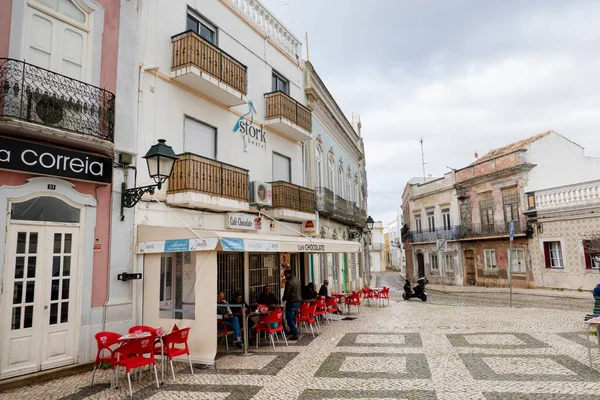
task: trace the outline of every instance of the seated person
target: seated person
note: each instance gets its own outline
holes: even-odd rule
[[[269,285],[265,285],[263,289],[263,291],[260,295],[258,299],[258,304],[263,304],[269,306],[277,305],[278,303],[277,297],[273,294],[271,293],[271,289]]]
[[[243,299],[243,294],[239,291],[234,293],[234,296],[229,304],[234,304],[243,305],[246,309],[246,313],[249,313],[249,307]],[[242,311],[242,307],[235,307],[231,308],[233,315],[237,317],[239,325],[243,326],[244,321],[243,320]],[[249,320],[248,331],[251,332],[251,330],[255,324],[253,320]]]
[[[243,348],[243,346],[240,327],[238,319],[232,314],[231,308],[227,306],[228,304],[225,300],[225,293],[219,290],[217,298],[217,303],[223,306],[217,306],[217,319],[222,321],[228,330],[232,330],[234,333],[234,344],[236,348],[241,349]]]
[[[593,295],[595,300],[596,300],[600,299],[600,284],[598,284],[593,291]]]
[[[314,287],[314,284],[311,282],[302,289],[302,300],[311,300],[315,299],[318,295]]]
[[[324,296],[326,299],[331,297],[329,293],[329,291],[328,287],[329,281],[328,280],[324,280],[324,282],[320,289],[318,293],[319,296]]]

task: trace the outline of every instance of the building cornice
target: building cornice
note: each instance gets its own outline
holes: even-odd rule
[[[364,159],[364,155],[360,151],[343,132],[340,132],[335,120],[330,116],[326,105],[319,101],[312,104],[312,109],[313,115],[327,130],[330,135],[346,152],[350,156],[354,158],[359,162]]]

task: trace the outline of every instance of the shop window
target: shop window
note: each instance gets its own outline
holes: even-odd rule
[[[562,254],[561,243],[558,241],[548,241],[543,243],[544,249],[545,264],[546,268],[564,268],[563,258]]]
[[[160,276],[159,304],[160,317],[164,319],[180,319],[195,320],[195,281],[196,283],[195,253],[191,252],[170,253],[161,255]]]
[[[55,197],[45,196],[41,196],[22,202],[12,204],[10,218],[14,220],[55,222],[80,223],[80,210]]]
[[[249,288],[250,290],[249,303],[253,304],[257,302],[259,297],[263,290],[263,287],[267,285],[271,287],[271,293],[274,294],[280,301],[280,281],[280,273],[277,253],[249,253],[249,277],[250,281]]]

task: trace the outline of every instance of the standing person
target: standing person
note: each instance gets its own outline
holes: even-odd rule
[[[228,330],[233,330],[234,334],[234,344],[236,348],[241,349],[243,348],[243,343],[241,337],[241,332],[239,322],[237,318],[233,314],[230,307],[228,307],[228,303],[224,300],[225,298],[225,293],[222,291],[218,291],[217,302],[220,306],[217,306],[217,319],[222,321]]]
[[[319,296],[323,296],[326,298],[330,298],[328,287],[329,282],[328,280],[324,280],[323,284],[320,288],[318,294]]]
[[[290,269],[286,269],[284,272],[284,276],[286,280],[283,299],[286,303],[286,319],[291,335],[290,340],[299,340],[299,333],[296,325],[295,316],[296,312],[299,308],[301,299],[301,282],[295,277]]]

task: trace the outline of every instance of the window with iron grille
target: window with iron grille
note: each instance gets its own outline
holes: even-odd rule
[[[244,253],[238,252],[217,252],[217,290],[225,292],[225,300],[229,302],[236,291],[244,292]]]
[[[491,199],[481,200],[479,203],[481,215],[481,222],[482,226],[494,226],[493,205],[493,199],[489,198]]]
[[[504,214],[505,222],[515,221],[519,221],[518,207],[519,203],[519,194],[508,194],[503,196],[503,202]]]
[[[262,292],[264,286],[268,285],[271,289],[271,291],[277,298],[279,301],[280,291],[280,275],[278,257],[278,253],[249,253],[249,277],[250,281],[249,288],[250,289],[249,304],[253,304],[257,302],[258,298]]]

